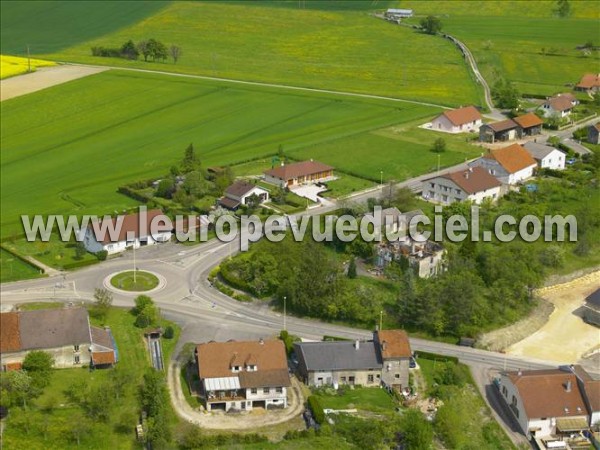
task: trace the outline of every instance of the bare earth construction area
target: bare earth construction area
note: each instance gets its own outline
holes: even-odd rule
[[[13,77],[0,81],[0,101],[3,101],[50,87],[108,70],[109,68],[65,65],[60,66],[40,68],[35,72],[28,74]]]
[[[596,290],[600,284],[600,270],[570,282],[550,287],[541,291],[540,295],[556,307],[550,316],[548,322],[537,331],[523,340],[509,347],[507,353],[515,355],[526,355],[530,357],[562,362],[575,362],[599,347],[600,330],[594,326],[584,322],[579,312],[587,296]]]

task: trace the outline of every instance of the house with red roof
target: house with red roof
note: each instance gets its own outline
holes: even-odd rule
[[[554,117],[563,118],[569,116],[573,110],[579,103],[575,96],[569,93],[562,93],[548,98],[541,108],[541,110],[545,117]]]
[[[422,194],[423,198],[428,201],[444,204],[450,204],[454,202],[465,201],[471,201],[477,205],[487,199],[494,201],[502,195],[502,183],[484,168],[480,167],[474,167],[469,169],[442,174],[423,181]]]
[[[594,93],[600,91],[600,73],[590,73],[583,75],[580,81],[575,87],[576,90],[583,91],[590,93]]]
[[[473,106],[467,106],[456,109],[445,111],[431,121],[431,130],[440,131],[451,133],[474,132],[478,130],[482,123],[482,117],[478,109]]]
[[[333,179],[334,175],[334,168],[330,166],[311,159],[310,161],[304,161],[295,163],[287,164],[282,163],[280,166],[264,172],[265,181],[283,188],[286,187],[291,187],[304,184],[309,184],[328,181]]]
[[[484,156],[469,163],[469,167],[474,168],[478,167],[483,168],[502,183],[512,185],[520,182],[532,177],[537,164],[535,160],[527,150],[518,144],[514,144],[499,149],[489,150]]]

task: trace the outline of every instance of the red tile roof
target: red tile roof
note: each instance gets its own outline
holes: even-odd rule
[[[377,339],[380,344],[381,354],[384,359],[391,358],[409,358],[412,354],[410,345],[407,333],[402,330],[379,330],[377,333]]]
[[[481,115],[479,111],[473,106],[464,107],[452,110],[446,111],[443,114],[453,125],[458,126],[473,122],[474,121],[481,120]]]
[[[451,180],[468,194],[472,194],[501,186],[501,182],[482,167],[473,167],[473,168],[461,171],[454,172],[441,175],[441,177]]]
[[[242,368],[249,363],[256,365],[257,372],[285,369],[287,372],[287,358],[283,342],[278,340],[266,340],[262,341],[245,341],[211,342],[197,345],[197,355],[200,378],[234,377],[238,374],[232,371],[232,366],[238,365]]]
[[[591,73],[593,74],[585,74],[581,79],[577,87],[584,89],[590,89],[594,87],[600,87],[600,74],[595,74]]]
[[[495,133],[500,132],[512,129],[519,127],[519,124],[514,121],[511,119],[507,119],[505,120],[488,124],[489,128],[491,128]]]
[[[560,94],[550,98],[545,103],[550,106],[553,110],[558,111],[565,111],[573,108],[573,102],[577,100],[570,94]]]
[[[104,351],[102,352],[92,352],[91,357],[92,361],[94,365],[101,365],[114,364],[116,361],[114,351]]]
[[[575,375],[558,369],[540,370],[516,372],[507,372],[506,374],[518,391],[529,419],[547,417],[567,417],[587,415],[587,409]],[[570,382],[570,392],[567,388],[567,382]]]
[[[523,128],[530,128],[535,126],[539,126],[543,124],[543,121],[538,116],[531,112],[517,117],[516,116],[513,120]]]
[[[533,165],[535,166],[536,162],[526,149],[518,144],[512,144],[510,146],[489,151],[483,158],[494,159],[509,173],[514,173]]]
[[[15,312],[0,313],[0,352],[3,353],[20,351],[22,346],[21,347],[19,320],[19,314]]]
[[[264,172],[267,175],[284,180],[289,180],[301,176],[305,176],[333,170],[334,168],[328,165],[312,160],[283,165]]]

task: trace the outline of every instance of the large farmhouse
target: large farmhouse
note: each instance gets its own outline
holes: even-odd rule
[[[473,106],[469,106],[446,111],[441,114],[432,120],[431,127],[432,130],[448,132],[449,133],[456,133],[477,131],[482,123],[482,117],[478,109]]]
[[[525,148],[518,144],[513,144],[507,147],[488,151],[484,156],[468,164],[473,168],[479,167],[483,168],[503,183],[512,185],[525,180],[533,176],[533,172],[537,165],[536,161],[532,157]]]
[[[287,407],[287,388],[291,385],[288,370],[285,348],[281,340],[262,340],[256,341],[246,341],[210,342],[197,345],[195,352],[201,386],[201,395],[208,411],[251,410],[257,407],[267,408]]]
[[[423,181],[422,195],[425,200],[445,204],[449,204],[455,202],[468,200],[478,204],[487,199],[494,201],[502,195],[501,187],[502,183],[485,169],[480,167],[473,167],[466,170],[459,171],[443,174]]]
[[[289,164],[283,164],[280,166],[264,172],[266,182],[282,187],[290,187],[303,184],[323,182],[333,179],[333,172],[334,168],[325,164],[311,160]]]
[[[579,83],[575,87],[576,90],[583,91],[590,93],[594,93],[600,91],[600,74],[596,73],[592,73],[583,75]]]
[[[0,314],[0,363],[3,370],[9,370],[20,369],[25,356],[32,350],[42,350],[47,352],[54,358],[54,368],[67,368],[86,364],[98,367],[112,366],[117,360],[116,346],[109,329],[90,326],[87,310],[83,308],[65,308],[41,310],[8,312]]]
[[[340,385],[384,386],[390,389],[394,388],[401,389],[408,386],[408,376],[411,353],[408,337],[404,331],[400,330],[375,331],[373,340],[365,341],[336,341],[295,343],[295,350],[298,360],[298,373],[309,386]]]
[[[598,393],[599,383],[593,381],[581,366],[565,366],[557,369],[524,371],[511,371],[501,373],[499,385],[500,396],[508,407],[525,435],[537,439],[552,437],[555,440],[568,441],[589,427],[600,419]]]
[[[128,248],[145,246],[170,241],[172,234],[172,227],[166,225],[167,218],[161,210],[156,209],[123,216],[121,215],[115,218],[107,218],[88,226],[83,237],[84,246],[89,252],[94,253],[104,250],[110,255],[124,251]]]
[[[245,181],[240,180],[235,182],[224,191],[224,196],[219,199],[219,204],[224,207],[231,210],[236,210],[243,205],[248,205],[254,197],[258,204],[269,200],[269,193],[267,190],[256,185]]]

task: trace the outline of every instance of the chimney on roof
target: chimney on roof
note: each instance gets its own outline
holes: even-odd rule
[[[358,339],[355,342],[354,347],[357,351],[360,347],[360,341]]]
[[[264,345],[264,339],[261,337],[259,340],[259,344],[262,345]]]
[[[571,392],[572,384],[571,380],[569,380],[571,379],[567,380],[565,387],[567,393]]]
[[[518,369],[518,374],[517,372],[518,376],[522,376],[522,374],[523,374],[521,369]]]

